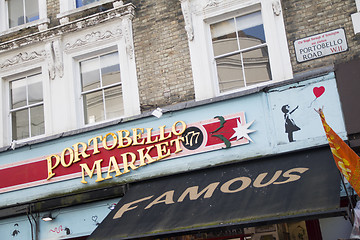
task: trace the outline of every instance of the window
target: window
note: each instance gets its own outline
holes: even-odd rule
[[[41,78],[41,74],[32,74],[34,75],[29,75],[22,78],[16,79],[9,82],[10,96],[10,112],[11,118],[12,140],[19,140],[44,134],[45,133],[44,114],[43,87]]]
[[[70,124],[74,127],[83,127],[90,124],[95,124],[113,121],[117,121],[124,118],[140,114],[140,101],[133,43],[132,26],[131,18],[127,17],[122,17],[112,21],[107,21],[88,28],[83,29],[64,36],[63,41],[64,49],[63,54],[65,71],[63,77],[74,90],[69,92],[71,105],[71,111],[77,114],[72,114],[73,119]],[[87,41],[89,35],[95,32],[100,36],[109,36],[105,38],[97,38]],[[99,12],[100,16],[109,14]],[[79,40],[85,44],[78,44]]]
[[[87,5],[91,3],[93,3],[98,1],[100,0],[76,0],[76,8],[78,8],[82,6]]]
[[[39,7],[38,0],[7,0],[8,14],[9,22],[9,26],[10,28],[30,22],[34,21],[39,19]]]
[[[5,34],[15,32],[23,28],[31,27],[35,27],[39,25],[44,23],[48,23],[47,14],[46,0],[0,0],[0,30],[1,34]]]
[[[120,74],[120,68],[118,51],[106,54],[97,56],[80,62],[81,88],[81,93],[83,101],[84,114],[85,124],[93,123],[111,119],[125,115],[124,114],[124,108],[122,92],[122,84]]]
[[[262,20],[261,11],[241,16],[235,17],[210,25],[213,49],[217,70],[219,89],[220,93],[226,92],[232,90],[271,80],[271,74],[267,47]]]
[[[228,0],[216,1],[188,0],[181,2],[188,38],[194,83],[195,97],[197,101],[261,86],[277,81],[292,79],[292,71],[280,1],[256,0],[238,1]]]
[[[58,16],[56,17],[60,19],[64,17],[68,17],[73,14],[75,14],[75,15],[84,10],[82,7],[87,8],[85,9],[91,8],[95,9],[96,7],[100,12],[101,10],[103,5],[106,4],[114,2],[116,0],[60,0],[60,13],[56,15]],[[80,8],[82,9],[77,9]]]

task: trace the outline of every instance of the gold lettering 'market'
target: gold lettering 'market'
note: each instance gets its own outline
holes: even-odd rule
[[[90,138],[87,143],[83,142],[76,143],[71,147],[67,147],[59,154],[53,154],[46,158],[48,175],[47,180],[49,180],[56,175],[55,169],[61,165],[66,168],[67,168],[80,161],[100,153],[100,142],[103,150],[110,151],[115,148],[126,148],[126,147],[157,143],[157,144],[139,149],[133,151],[138,152],[140,165],[135,165],[136,158],[137,156],[131,151],[121,154],[123,160],[124,172],[120,172],[115,165],[116,160],[114,156],[110,158],[109,167],[106,179],[112,178],[108,173],[116,172],[115,176],[119,176],[121,174],[130,172],[130,169],[134,170],[138,168],[168,157],[171,155],[170,146],[174,146],[175,148],[174,154],[178,153],[182,151],[180,141],[184,141],[182,135],[186,129],[186,124],[182,121],[177,121],[172,125],[171,130],[165,131],[165,125],[159,127],[159,135],[153,136],[152,132],[153,128],[146,128],[146,133],[144,134],[144,128],[133,128],[131,137],[129,130],[120,130],[115,133],[107,133],[104,137],[100,135]],[[89,168],[86,163],[80,164],[83,176],[87,173],[91,178],[95,171],[98,172],[97,168],[101,168],[101,161],[97,160],[94,164],[92,169]],[[149,152],[153,149],[157,152],[157,156],[151,156]],[[164,140],[170,139],[174,134],[177,138],[167,141]],[[97,182],[105,179],[98,176]],[[83,177],[82,182],[86,183]]]

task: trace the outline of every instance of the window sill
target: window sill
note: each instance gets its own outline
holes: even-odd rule
[[[104,5],[113,2],[118,2],[115,0],[100,0],[102,1],[95,2],[84,6],[66,11],[62,12],[58,14],[57,13],[57,18],[60,19],[60,23],[61,21],[61,19],[74,16],[78,14],[78,13],[82,13],[84,11],[93,9]]]
[[[266,82],[240,89],[230,92],[223,93],[213,98],[198,101],[198,103],[203,102],[203,104],[208,101],[212,102],[221,101],[229,99],[236,98],[260,92],[265,92],[269,91],[274,88],[278,88],[290,84],[299,83],[308,79],[326,75],[330,73],[334,72],[334,65],[329,65],[327,66],[318,68],[307,71],[302,73],[294,74],[293,78],[284,80],[274,80]]]
[[[19,148],[25,146],[25,145],[29,145],[29,143],[33,142],[37,142],[46,137],[46,134],[43,134],[39,135],[22,139],[18,140],[13,140],[8,149],[10,149],[14,150],[19,147]]]
[[[283,80],[269,80],[267,81],[266,81],[248,86],[235,89],[226,91],[227,92],[222,92],[217,94],[216,97],[219,96],[229,95],[244,92],[252,92],[254,88],[255,89],[263,89],[264,87],[268,87],[273,85],[279,82],[285,81]]]
[[[3,31],[0,32],[0,36],[4,36],[7,35],[20,31],[20,30],[35,27],[37,27],[39,31],[42,31],[47,29],[47,25],[51,22],[50,21],[48,18],[44,18],[42,19],[36,20],[31,22],[14,27],[7,30]]]

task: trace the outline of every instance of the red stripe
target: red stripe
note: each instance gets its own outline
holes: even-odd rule
[[[22,184],[33,183],[36,185],[40,185],[48,178],[47,161],[45,156],[43,160],[37,158],[32,160],[28,160],[29,163],[25,163],[21,165],[17,165],[18,163],[3,165],[0,169],[0,189],[4,189],[4,192],[28,187]],[[52,171],[55,173],[54,180],[58,177],[68,179],[75,178],[72,174],[81,173],[81,168],[79,164],[86,163],[89,167],[91,169],[95,161],[103,159],[102,166],[103,168],[108,166],[110,157],[114,156],[118,163],[122,165],[123,158],[122,160],[121,154],[131,152],[135,154],[138,161],[139,157],[139,154],[137,150],[145,148],[144,153],[146,153],[146,147],[153,146],[164,142],[168,142],[178,137],[173,134],[172,137],[164,141],[157,143],[145,145],[131,146],[119,149],[115,147],[114,149],[109,150],[99,147],[100,153],[93,155],[93,149],[86,151],[91,157],[84,159],[80,156],[80,161],[73,164],[69,167],[65,168],[61,164]],[[190,155],[201,152],[205,152],[214,149],[215,145],[223,146],[224,143],[221,139],[211,136],[215,134],[222,135],[228,139],[234,134],[234,129],[237,125],[237,120],[245,122],[245,118],[244,113],[239,113],[228,116],[223,128],[212,134],[220,125],[220,121],[218,119],[214,119],[207,121],[203,121],[199,123],[191,124],[194,126],[200,126],[202,125],[206,132],[207,137],[204,139],[207,139],[206,145],[195,151],[184,151],[180,154],[181,156]],[[169,158],[178,157],[174,154],[175,150],[175,144],[172,146],[166,146],[172,154]],[[149,152],[150,156],[157,159],[157,151],[155,146]],[[237,141],[237,145],[247,143],[246,138],[243,143]],[[158,132],[152,134],[152,139],[159,134]],[[65,162],[68,163],[69,159],[65,156]],[[11,187],[11,190],[5,190],[5,188]],[[167,132],[164,136],[168,136]],[[141,142],[140,138],[137,142]],[[34,182],[42,181],[38,183]]]

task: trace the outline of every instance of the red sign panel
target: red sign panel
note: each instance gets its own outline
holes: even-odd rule
[[[122,175],[162,159],[169,159],[184,156],[247,144],[252,140],[248,135],[256,130],[249,129],[252,123],[246,123],[245,114],[242,112],[236,114],[225,116],[217,116],[213,119],[187,125],[181,121],[182,125],[177,127],[175,123],[172,128],[164,130],[165,127],[156,132],[152,132],[152,129],[148,129],[142,134],[138,134],[136,129],[132,136],[127,136],[132,143],[126,146],[130,142],[125,140],[126,136],[122,136],[123,132],[130,132],[125,130],[121,130],[114,133],[109,133],[104,136],[98,136],[91,141],[105,140],[93,146],[86,146],[86,143],[79,144],[79,143],[65,149],[60,153],[0,166],[0,193],[56,182],[82,177],[84,184],[86,174],[91,177],[97,173],[97,181],[104,180]],[[87,148],[83,151],[78,149],[79,146]],[[101,168],[102,174],[96,171],[98,167]]]

